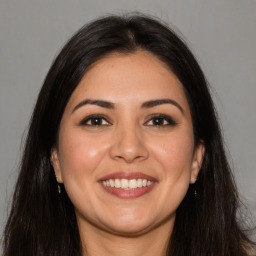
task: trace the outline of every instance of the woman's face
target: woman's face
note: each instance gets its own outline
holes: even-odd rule
[[[52,159],[55,172],[58,182],[63,182],[68,195],[74,205],[79,227],[87,227],[92,226],[110,232],[120,234],[138,234],[152,230],[162,225],[167,225],[170,229],[174,222],[176,210],[186,194],[189,184],[195,182],[200,166],[203,153],[203,145],[194,146],[194,141],[190,109],[181,84],[177,78],[164,63],[148,52],[141,51],[131,54],[112,54],[100,60],[88,70],[72,95],[65,109],[60,126],[58,149],[52,148]]]

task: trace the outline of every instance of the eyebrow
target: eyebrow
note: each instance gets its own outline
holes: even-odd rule
[[[166,104],[170,104],[175,106],[180,110],[182,114],[184,114],[184,110],[179,103],[174,100],[170,99],[155,99],[157,100],[152,100],[144,102],[141,106],[143,108],[151,108],[159,105]]]
[[[75,106],[72,112],[73,112],[79,108],[85,105],[96,105],[102,107],[102,108],[113,109],[115,108],[115,104],[107,101],[101,100],[97,100],[85,99]]]
[[[142,103],[141,108],[147,109],[150,108],[164,104],[170,104],[175,106],[180,110],[182,114],[184,114],[184,110],[179,103],[178,104],[175,100],[169,99],[157,99],[148,101]],[[96,105],[103,108],[111,109],[115,109],[115,104],[111,102],[102,100],[98,100],[86,99],[76,105],[72,111],[72,113],[79,108],[85,105]]]

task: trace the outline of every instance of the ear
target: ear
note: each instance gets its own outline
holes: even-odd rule
[[[205,149],[203,141],[199,141],[199,142],[195,148],[194,152],[193,159],[191,167],[191,172],[190,183],[192,184],[196,182],[197,178],[198,175],[200,170],[204,155]]]
[[[51,162],[55,173],[56,179],[58,183],[63,183],[61,172],[60,162],[59,160],[58,151],[56,147],[53,147],[51,150]]]

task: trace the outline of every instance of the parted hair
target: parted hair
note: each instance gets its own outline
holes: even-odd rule
[[[140,50],[148,51],[168,65],[170,69],[178,78],[182,84],[191,110],[195,143],[203,142],[205,147],[205,154],[199,175],[196,183],[190,185],[186,195],[177,210],[174,226],[166,255],[179,256],[249,256],[255,245],[249,238],[243,225],[244,221],[238,217],[240,202],[237,190],[224,149],[222,136],[217,116],[205,77],[196,59],[181,38],[167,25],[155,18],[136,13],[119,16],[106,16],[93,21],[83,27],[67,42],[54,61],[46,77],[36,103],[30,122],[11,208],[3,239],[3,256],[82,256],[82,248],[74,208],[62,184],[62,193],[58,195],[56,178],[50,159],[51,147],[58,145],[58,134],[60,123],[64,110],[71,95],[90,66],[105,56],[114,52],[130,54]]]

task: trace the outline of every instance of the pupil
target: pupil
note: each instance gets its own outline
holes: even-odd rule
[[[162,124],[162,120],[160,119],[155,119],[154,123],[155,121],[155,125],[161,125]]]
[[[99,119],[94,119],[94,122],[93,120],[94,125],[100,125],[101,124],[101,120]]]

